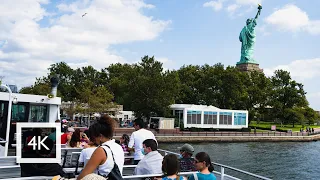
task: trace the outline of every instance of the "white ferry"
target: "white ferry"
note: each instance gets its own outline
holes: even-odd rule
[[[29,179],[38,180],[50,180],[54,177],[21,177],[20,165],[16,163],[16,157],[9,154],[9,148],[14,149],[15,140],[14,136],[16,129],[16,122],[34,122],[53,123],[58,119],[60,119],[60,112],[61,98],[58,97],[33,95],[13,93],[11,91],[8,87],[1,85],[3,87],[7,88],[9,92],[0,92],[0,179],[14,179],[25,180]],[[213,163],[216,170],[214,173],[218,179],[225,180],[238,180],[242,178],[247,179],[262,179],[269,180],[269,178],[257,175],[252,173],[228,166],[216,163]],[[77,176],[82,168],[78,166],[78,160],[81,150],[77,148],[62,148],[61,157],[62,155],[62,161],[61,165],[66,173]],[[137,165],[125,165],[123,172],[123,179],[139,179],[149,177],[160,177],[162,174],[136,175],[132,175],[134,169]],[[169,153],[178,155],[177,153],[159,149],[159,152],[165,155]],[[224,173],[226,168],[229,172],[233,171],[238,177]],[[190,175],[196,172],[184,172],[179,175]],[[53,96],[56,91],[56,87],[53,87]],[[134,158],[130,156],[126,156],[126,158]]]

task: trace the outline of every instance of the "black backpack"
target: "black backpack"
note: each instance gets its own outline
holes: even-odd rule
[[[98,173],[99,175],[111,180],[123,180],[123,179],[118,166],[115,161],[113,153],[111,149],[108,145],[102,145],[108,147],[110,150],[111,151],[114,163],[114,166],[110,173],[106,176],[107,175],[100,175],[98,171]],[[103,147],[104,152],[105,150],[106,156],[107,158],[108,156],[106,151]]]

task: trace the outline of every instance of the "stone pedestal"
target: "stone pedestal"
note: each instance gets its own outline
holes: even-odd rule
[[[237,64],[236,67],[240,69],[242,71],[248,72],[255,71],[264,72],[262,71],[264,70],[259,68],[259,64],[248,63],[244,63],[242,64]]]

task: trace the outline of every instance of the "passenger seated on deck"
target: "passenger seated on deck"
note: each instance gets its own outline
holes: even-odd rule
[[[80,155],[79,158],[79,164],[80,162],[79,166],[85,166],[90,159],[93,153],[97,147],[98,146],[94,143],[90,141],[89,141],[86,147],[82,150]],[[88,134],[90,133],[85,133]]]
[[[214,168],[209,155],[205,152],[200,152],[196,154],[195,159],[195,163],[196,169],[200,172],[196,173],[195,173],[188,178],[188,180],[216,180],[216,178],[214,174],[211,172],[215,169]]]
[[[179,161],[176,155],[172,154],[169,154],[165,156],[162,163],[162,169],[164,176],[160,179],[157,180],[185,180],[186,178],[178,175],[180,169],[179,166]]]
[[[20,163],[21,171],[21,177],[41,176],[53,176],[57,175],[64,176],[65,174],[62,167],[57,163]],[[47,149],[42,147],[40,151],[29,151],[27,155],[28,157],[33,158],[41,158],[48,157],[54,146],[54,142],[50,139],[46,139],[43,143],[49,148],[49,150],[45,150]]]
[[[157,142],[153,139],[148,139],[144,141],[143,142],[143,149],[141,150],[144,155],[145,155],[143,159],[140,161],[139,162],[134,171],[134,175],[156,174],[158,174],[162,173],[162,163],[163,157],[157,150]]]
[[[193,157],[192,156],[194,152],[194,148],[189,144],[184,144],[183,146],[178,148],[180,151],[180,160],[179,158],[180,164],[180,168],[181,172],[185,172],[196,171],[196,169],[194,161],[195,161]]]
[[[76,148],[80,148],[81,146],[81,134],[80,129],[76,129],[74,133],[72,134],[71,139],[67,145],[67,147]]]
[[[71,137],[74,131],[75,131],[74,128],[72,128],[64,127],[63,132],[64,132],[61,136],[61,144],[67,144],[71,139]]]
[[[80,180],[87,175],[92,173],[97,170],[100,175],[105,176],[109,176],[111,171],[114,173],[122,174],[123,167],[124,161],[124,153],[121,146],[114,141],[113,136],[115,124],[115,121],[107,115],[103,115],[98,122],[90,126],[89,131],[90,140],[92,140],[95,144],[100,145],[93,153],[91,157],[80,174],[76,179]],[[113,178],[108,178],[111,179]]]
[[[123,134],[120,138],[120,145],[122,146],[124,153],[127,153],[125,154],[130,155],[130,151],[128,149],[128,145],[130,138],[127,134]],[[130,158],[126,158],[128,159],[125,159],[125,164],[127,165],[132,164],[132,162]]]

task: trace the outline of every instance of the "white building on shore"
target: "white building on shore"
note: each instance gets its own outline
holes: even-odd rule
[[[173,110],[173,115],[179,119],[184,124],[184,128],[193,128],[191,127],[200,128],[204,128],[225,129],[240,129],[248,127],[248,111],[244,110],[236,110],[220,109],[216,107],[212,106],[201,105],[185,104],[174,104],[169,107]]]

